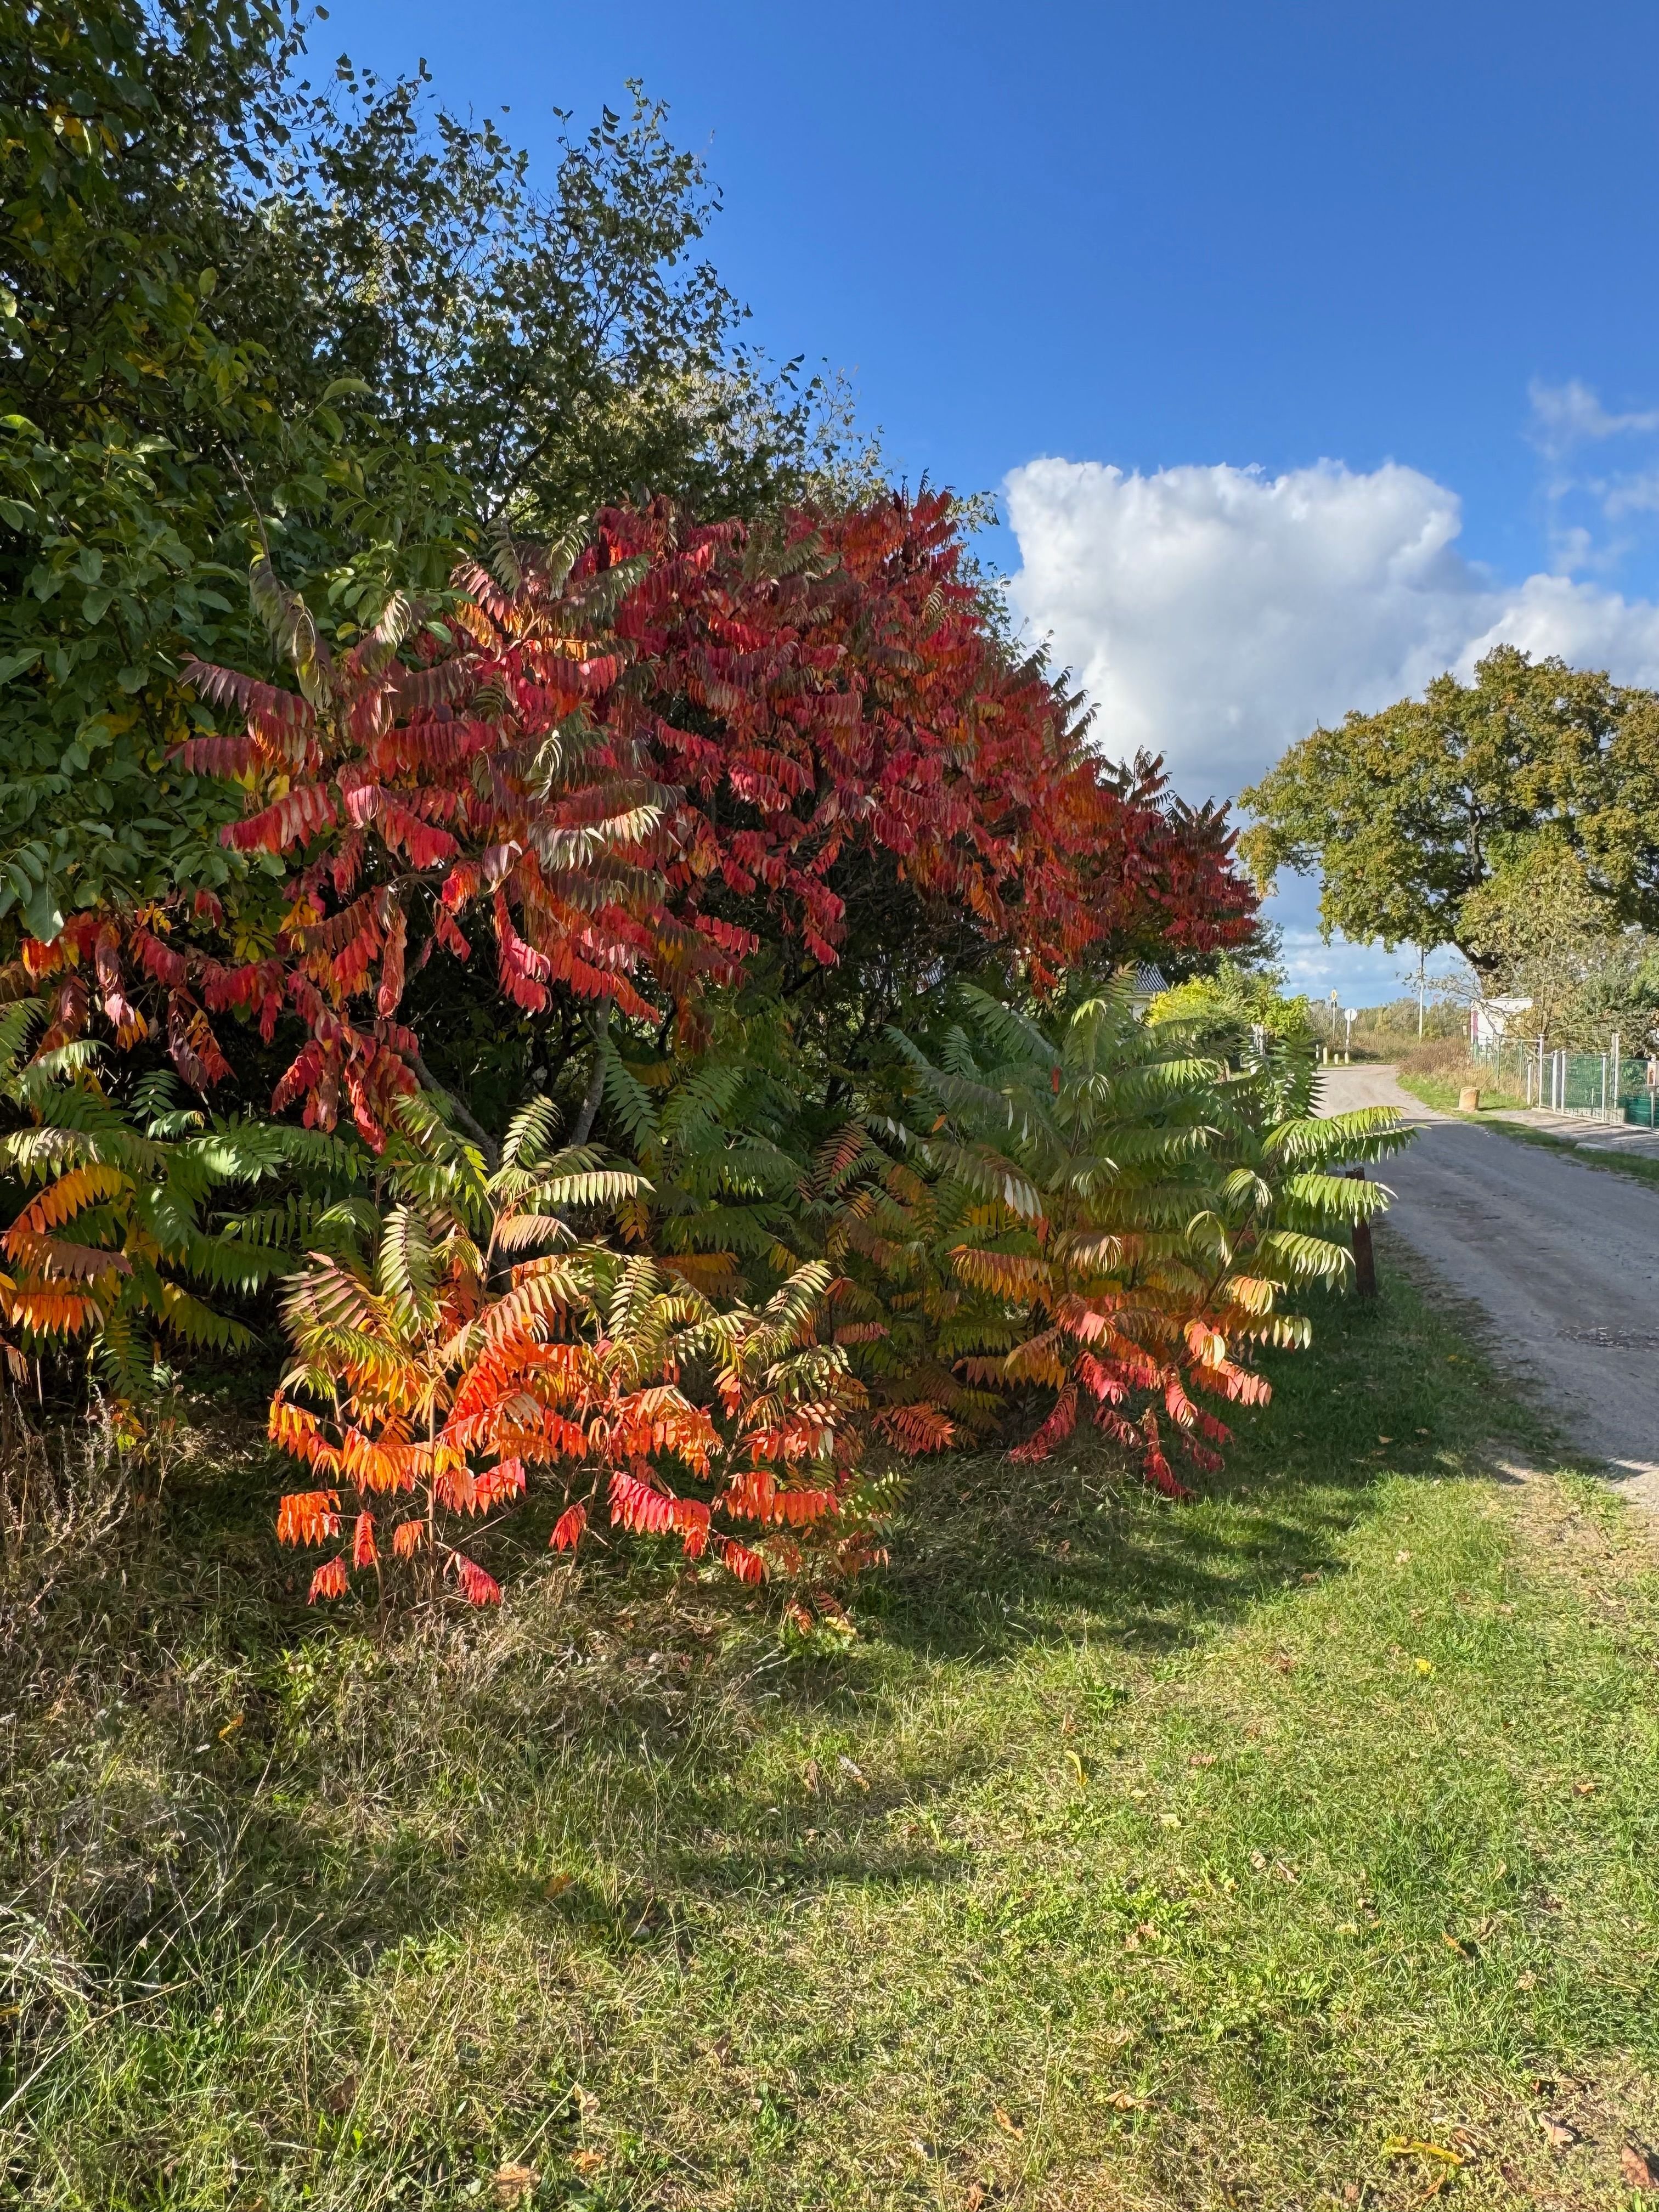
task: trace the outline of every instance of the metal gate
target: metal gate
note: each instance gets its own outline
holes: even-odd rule
[[[1616,1031],[1609,1038],[1607,1049],[1597,1053],[1546,1048],[1544,1040],[1500,1039],[1474,1048],[1474,1057],[1492,1068],[1495,1085],[1522,1095],[1526,1104],[1565,1115],[1659,1127],[1659,1058],[1626,1055]]]

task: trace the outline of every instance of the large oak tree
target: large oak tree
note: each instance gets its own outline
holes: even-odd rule
[[[1571,848],[1612,921],[1659,925],[1659,696],[1506,646],[1488,653],[1467,684],[1449,673],[1431,683],[1422,699],[1406,699],[1375,714],[1349,714],[1338,728],[1316,728],[1242,797],[1256,817],[1241,843],[1260,884],[1269,889],[1280,869],[1321,875],[1322,925],[1357,940],[1456,945],[1483,975],[1494,961],[1468,903],[1496,872],[1521,865],[1533,840]]]

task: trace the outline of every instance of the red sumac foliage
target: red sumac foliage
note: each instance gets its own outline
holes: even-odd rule
[[[124,1041],[143,1032],[135,980],[165,997],[167,1047],[185,1079],[202,1088],[225,1071],[208,1017],[240,1008],[270,1037],[283,1012],[300,1017],[306,1036],[274,1097],[327,1127],[343,1109],[375,1147],[419,1050],[399,1012],[408,976],[437,952],[465,960],[483,930],[505,996],[533,1017],[558,993],[695,1028],[696,986],[740,976],[758,919],[831,963],[845,927],[836,870],[851,852],[868,852],[1012,952],[1039,991],[1091,949],[1153,940],[1200,952],[1241,942],[1255,911],[1221,817],[1173,803],[1154,762],[1120,773],[1087,747],[1070,703],[1036,664],[1012,665],[963,578],[951,501],[928,495],[830,518],[801,512],[772,529],[691,524],[666,503],[603,512],[580,550],[499,544],[493,563],[458,571],[459,605],[440,623],[398,599],[370,635],[334,655],[301,603],[261,563],[254,596],[296,677],[297,690],[198,663],[189,672],[203,699],[238,712],[241,732],[189,739],[183,765],[246,786],[248,813],[222,833],[235,851],[284,863],[289,878],[262,957],[225,959],[216,908],[78,920],[50,945],[26,949],[32,975],[58,980],[54,1042],[85,1024],[91,994]]]
[[[864,1532],[843,1518],[864,1395],[841,1347],[818,1340],[829,1267],[804,1265],[760,1310],[716,1308],[654,1261],[576,1241],[561,1216],[574,1206],[614,1202],[634,1182],[580,1149],[544,1154],[549,1109],[540,1101],[514,1122],[498,1174],[469,1193],[465,1167],[442,1177],[449,1195],[434,1201],[430,1158],[386,1154],[398,1200],[359,1259],[317,1255],[283,1299],[297,1360],[271,1403],[270,1437],[307,1470],[308,1486],[282,1499],[277,1535],[295,1546],[332,1547],[311,1579],[313,1599],[343,1595],[355,1575],[401,1563],[430,1588],[447,1578],[471,1604],[495,1602],[501,1586],[456,1539],[467,1523],[485,1524],[521,1499],[532,1481],[556,1484],[566,1501],[551,1532],[554,1549],[574,1550],[596,1513],[629,1532],[678,1536],[688,1558],[712,1557],[744,1582],[800,1567],[805,1540],[856,1549]],[[395,1109],[403,1127],[422,1130],[420,1111]],[[686,1387],[688,1370],[709,1378],[701,1396]],[[428,1147],[445,1133],[425,1122]]]

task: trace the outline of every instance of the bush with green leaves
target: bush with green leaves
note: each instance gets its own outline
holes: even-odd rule
[[[374,1217],[368,1153],[352,1141],[264,1119],[216,1116],[181,1103],[178,1079],[165,1071],[142,1077],[124,1102],[105,1085],[100,1048],[84,1040],[26,1056],[44,1016],[39,1002],[26,1000],[0,1013],[0,1099],[15,1126],[0,1136],[0,1174],[9,1185],[10,1224],[0,1239],[0,1306],[5,1351],[15,1376],[39,1358],[75,1346],[107,1395],[137,1407],[150,1397],[179,1352],[235,1353],[256,1341],[241,1307],[293,1267],[303,1249],[335,1244]]]

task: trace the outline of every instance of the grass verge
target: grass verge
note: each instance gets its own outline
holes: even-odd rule
[[[1485,1070],[1458,1071],[1451,1075],[1400,1068],[1396,1075],[1401,1087],[1425,1103],[1443,1111],[1458,1112],[1460,1090],[1467,1084],[1477,1084],[1480,1092],[1483,1112],[1524,1109],[1526,1101],[1519,1094],[1491,1087],[1484,1079]]]
[[[1599,1149],[1532,1126],[1504,1118],[1504,1107],[1519,1107],[1522,1102],[1494,1094],[1478,1114],[1462,1113],[1457,1117],[1494,1130],[1510,1140],[1551,1150],[1600,1171],[1608,1172],[1653,1187],[1659,1187],[1659,1155]],[[1454,1087],[1425,1077],[1401,1073],[1396,1077],[1401,1087],[1425,1103],[1449,1112],[1457,1113]]]
[[[231,1461],[175,1498],[167,1526],[109,1550],[100,1581],[64,1574],[14,1635],[3,1723],[11,2075],[0,2092],[0,2172],[19,2207],[380,2212],[393,2207],[773,2208],[1405,2208],[1452,2188],[1466,2203],[1619,2204],[1622,2144],[1659,2133],[1659,1753],[1650,1536],[1600,1485],[1569,1472],[1505,1480],[1500,1464],[1547,1463],[1547,1443],[1392,1260],[1378,1307],[1323,1312],[1316,1355],[1274,1360],[1275,1402],[1248,1423],[1218,1492],[1175,1510],[1127,1485],[1099,1452],[1035,1471],[958,1458],[917,1481],[890,1571],[862,1589],[858,1636],[786,1644],[760,1601],[659,1561],[533,1569],[499,1618],[430,1620],[386,1642],[307,1617],[274,1579],[262,1516],[240,1514],[257,1469]]]

